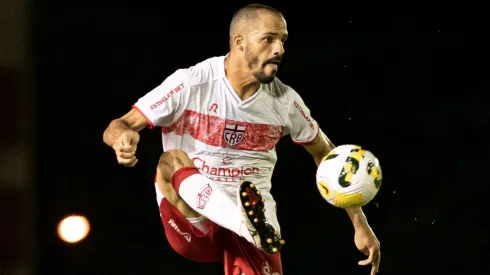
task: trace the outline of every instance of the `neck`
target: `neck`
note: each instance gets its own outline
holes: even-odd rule
[[[250,72],[246,64],[244,64],[231,52],[225,59],[225,70],[226,76],[229,82],[234,90],[241,100],[245,100],[251,97],[259,90],[260,84]]]

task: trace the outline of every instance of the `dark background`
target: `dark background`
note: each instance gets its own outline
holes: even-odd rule
[[[384,174],[383,186],[374,201],[364,208],[370,222],[382,245],[381,274],[488,274],[489,238],[487,206],[488,180],[487,174],[488,134],[488,64],[485,60],[487,48],[482,44],[488,35],[488,17],[457,5],[390,1],[279,2],[261,1],[282,11],[288,23],[290,35],[279,77],[298,91],[330,139],[337,145],[352,143],[367,147],[380,159]],[[233,14],[245,1],[191,3],[186,1],[64,1],[46,0],[34,2],[33,17],[33,50],[37,96],[37,176],[36,225],[39,259],[38,274],[223,274],[221,264],[195,264],[176,254],[167,244],[159,217],[153,186],[154,168],[161,152],[160,130],[143,131],[139,151],[140,163],[133,169],[118,167],[114,154],[102,141],[102,134],[109,121],[125,113],[137,99],[158,85],[175,69],[188,67],[210,57],[226,54],[228,49],[228,26]],[[314,182],[315,164],[306,151],[286,138],[278,146],[278,162],[273,180],[273,193],[279,205],[279,217],[287,244],[283,252],[284,274],[369,274],[369,269],[356,266],[363,257],[354,246],[352,225],[344,211],[328,205],[319,195]],[[62,216],[78,212],[88,217],[93,228],[88,238],[78,245],[66,245],[57,238],[56,227]]]

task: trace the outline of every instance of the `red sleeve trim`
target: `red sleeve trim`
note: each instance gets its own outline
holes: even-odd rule
[[[146,115],[135,105],[133,105],[132,108],[138,111],[145,119],[149,125],[148,126],[149,129],[153,129],[154,127],[154,125]]]

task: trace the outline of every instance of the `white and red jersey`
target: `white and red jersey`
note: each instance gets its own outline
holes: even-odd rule
[[[270,84],[262,84],[257,93],[245,100],[241,100],[231,86],[225,75],[224,56],[208,59],[187,69],[180,69],[171,75],[160,85],[139,99],[134,105],[145,117],[152,128],[160,125],[162,132],[163,150],[180,149],[187,153],[201,173],[220,184],[235,198],[240,183],[247,180],[257,185],[266,199],[267,216],[275,221],[275,202],[270,194],[272,173],[277,160],[275,146],[283,136],[290,135],[294,143],[306,143],[315,139],[319,132],[318,123],[310,116],[310,112],[299,95],[290,87],[284,84],[277,78]]]

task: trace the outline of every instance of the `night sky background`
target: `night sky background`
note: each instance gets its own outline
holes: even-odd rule
[[[364,209],[382,247],[381,274],[490,274],[488,214],[486,198],[489,190],[488,155],[489,97],[487,48],[483,43],[488,37],[488,16],[479,13],[478,9],[431,2],[417,3],[342,1],[315,2],[261,1],[283,11],[288,24],[289,36],[279,78],[299,93],[324,131],[336,145],[353,143],[367,148],[380,159],[385,179],[378,196]],[[133,169],[118,166],[112,150],[102,143],[102,133],[110,121],[126,113],[137,99],[158,85],[176,69],[189,67],[207,58],[226,54],[228,49],[228,27],[233,14],[245,1],[191,3],[186,1],[133,0],[129,1],[46,1],[36,1],[33,16],[37,94],[38,168],[37,228],[40,260],[39,274],[83,275],[88,274],[223,274],[221,264],[196,264],[176,254],[167,243],[159,217],[153,185],[155,166],[162,151],[159,130],[144,130],[139,147],[139,164]],[[324,202],[315,187],[315,163],[303,148],[285,138],[280,142],[272,192],[278,203],[279,219],[287,244],[283,251],[284,274],[369,274],[370,268],[359,267],[356,262],[364,257],[354,246],[352,226],[345,211],[333,207]],[[57,238],[56,227],[61,217],[72,213],[84,214],[91,221],[92,229],[88,238],[78,245],[66,245]]]

